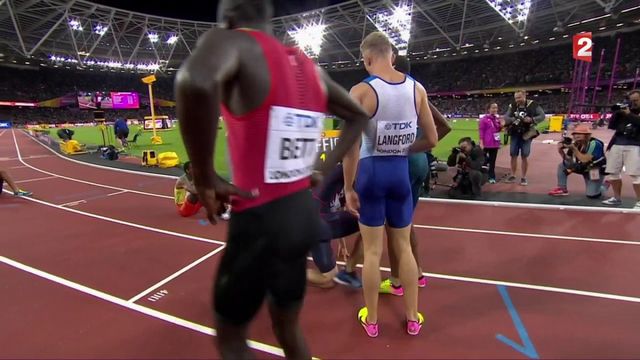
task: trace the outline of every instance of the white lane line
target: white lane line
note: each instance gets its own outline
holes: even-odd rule
[[[12,267],[50,281],[117,305],[146,315],[185,328],[204,334],[212,336],[216,336],[216,330],[212,328],[199,324],[165,313],[140,305],[136,304],[106,293],[71,281],[21,263],[0,255],[0,262]],[[271,345],[248,339],[247,343],[253,349],[277,356],[284,357],[282,349]]]
[[[62,204],[58,205],[61,207],[69,206],[70,207],[76,206],[81,204],[86,203],[86,200],[77,200],[79,201],[75,201]]]
[[[495,280],[490,280],[478,278],[458,276],[425,272],[423,275],[430,277],[456,281],[468,282],[489,285],[501,285],[534,290],[577,295],[600,298],[632,302],[640,302],[640,298],[620,295],[571,289],[530,284]],[[57,205],[48,203],[35,199],[27,197],[24,199],[44,205],[83,215],[97,218],[112,222],[126,225],[142,229],[194,240],[222,245],[226,244],[224,242],[158,229],[117,220],[103,217],[98,215],[87,213],[73,209],[61,207]],[[386,267],[380,267],[380,271],[390,272],[390,269]],[[336,262],[341,265],[346,265],[341,261]],[[2,190],[10,194],[12,193],[7,190]],[[357,266],[361,268],[362,264]],[[312,258],[307,259],[312,260]]]
[[[527,237],[551,239],[574,241],[620,244],[625,245],[640,246],[640,242],[634,241],[595,238],[566,236],[560,235],[538,234],[513,232],[490,230],[447,227],[414,224],[415,227],[419,228],[437,230],[459,232],[476,233],[500,235],[520,237]]]
[[[130,190],[122,190],[124,191],[120,191],[112,193],[105,195],[108,197],[121,194],[126,193],[130,192],[128,191]]]
[[[468,206],[484,206],[493,207],[516,208],[550,210],[566,210],[586,212],[608,212],[612,213],[635,214],[640,213],[640,210],[636,210],[628,208],[618,208],[598,207],[548,204],[532,203],[523,203],[507,202],[491,201],[469,200],[444,199],[436,198],[422,198],[418,199],[422,202],[433,203],[454,204]]]
[[[135,296],[127,301],[133,303],[140,299],[154,290],[174,279],[216,254],[224,250],[225,246],[223,245],[218,248],[210,252],[188,265],[166,278],[153,285],[147,289]]]
[[[170,199],[174,200],[172,196],[161,195],[153,193],[144,192],[130,189],[127,189],[106,185],[92,182],[73,178],[53,173],[40,169],[25,162],[22,157],[20,151],[15,134],[12,130],[12,132],[14,143],[18,156],[18,160],[22,163],[28,167],[32,169],[48,175],[54,176],[59,178],[76,182],[110,189],[122,191],[126,191],[137,194],[155,197],[162,198]]]
[[[200,237],[171,231],[133,223],[121,220],[111,218],[62,206],[40,200],[30,197],[24,197],[24,199],[33,202],[65,211],[110,222],[158,233],[174,236],[197,241],[221,245],[225,245],[225,242]],[[3,189],[6,193],[14,194],[10,191]]]
[[[640,297],[636,297],[613,294],[580,290],[530,284],[478,278],[432,273],[424,272],[423,275],[430,278],[435,278],[454,281],[474,283],[488,285],[501,285],[509,287],[558,293],[575,295],[613,300],[629,302],[640,303]],[[390,272],[390,268],[386,267],[380,267],[380,271]],[[338,260],[337,263],[344,266],[346,263]],[[362,264],[358,264],[357,267],[362,268]],[[312,260],[312,258],[307,259]]]
[[[16,184],[21,183],[26,183],[31,182],[45,180],[58,178],[55,176],[49,176],[47,177],[35,178],[31,179],[16,181],[15,182]]]

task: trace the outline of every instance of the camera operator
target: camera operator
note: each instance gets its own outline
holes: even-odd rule
[[[573,173],[583,176],[585,182],[586,196],[591,199],[598,199],[601,195],[601,188],[604,180],[606,161],[604,143],[600,140],[592,137],[589,126],[580,124],[576,127],[572,134],[573,138],[565,137],[558,145],[558,151],[563,160],[559,165],[557,171],[558,186],[547,194],[553,196],[564,196],[568,195],[567,180],[569,175]]]
[[[532,139],[540,135],[535,126],[545,119],[545,113],[538,103],[532,100],[527,100],[525,90],[517,90],[514,95],[514,102],[510,104],[507,112],[504,117],[505,121],[505,126],[511,138],[510,154],[511,156],[511,174],[505,182],[512,183],[516,180],[517,163],[518,155],[522,156],[522,175],[520,184],[524,186],[528,185],[526,177],[528,169],[528,158],[530,154]]]
[[[632,179],[634,191],[636,195],[636,204],[634,208],[640,210],[640,115],[640,91],[634,90],[629,94],[628,98],[630,104],[618,104],[611,109],[615,111],[609,123],[609,129],[615,130],[615,133],[611,140],[609,146],[608,161],[606,172],[614,194],[612,198],[603,201],[604,205],[622,205],[621,197],[622,183],[621,174],[624,166],[627,173]]]
[[[448,158],[447,165],[451,167],[457,167],[457,173],[454,178],[454,183],[449,193],[450,196],[456,198],[476,198],[481,196],[481,188],[485,181],[484,177],[483,168],[486,159],[483,149],[479,146],[468,136],[459,140],[458,147],[453,148],[452,152]]]

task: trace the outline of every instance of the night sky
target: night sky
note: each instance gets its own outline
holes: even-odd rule
[[[197,0],[190,0],[170,1],[164,0],[158,1],[136,0],[92,0],[92,2],[123,9],[149,14],[174,18],[201,21],[207,21],[214,22],[216,18],[217,1]],[[275,16],[280,16],[293,14],[323,7],[343,2],[345,0],[273,0],[276,12]]]

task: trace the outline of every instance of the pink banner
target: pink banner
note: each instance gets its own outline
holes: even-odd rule
[[[591,113],[589,114],[569,114],[568,117],[573,120],[590,121],[596,121],[600,119],[601,115],[598,113]],[[605,113],[605,119],[609,119],[611,117],[611,113],[607,113],[606,115]]]

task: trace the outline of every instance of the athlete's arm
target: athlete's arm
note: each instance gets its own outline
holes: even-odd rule
[[[321,76],[327,91],[328,99],[328,112],[345,121],[340,135],[340,139],[334,149],[328,153],[324,162],[318,164],[317,168],[324,174],[328,174],[336,165],[338,161],[350,156],[351,149],[357,144],[369,118],[364,109],[350,97],[346,90],[339,85],[334,81],[323,71],[321,71]],[[345,183],[350,184],[347,180],[345,175]]]
[[[215,216],[223,206],[223,202],[228,202],[230,194],[250,198],[258,195],[239,189],[222,179],[216,172],[213,159],[220,113],[220,105],[223,93],[223,86],[238,74],[241,55],[237,45],[239,41],[236,34],[226,30],[212,29],[200,38],[195,49],[183,64],[176,76],[175,85],[177,115],[180,120],[180,129],[186,150],[192,165],[193,182],[201,202],[207,211],[207,217],[212,224],[216,223]]]
[[[428,104],[428,99],[426,91],[422,85],[416,82],[416,92],[419,98],[419,108],[418,117],[419,125],[423,130],[423,136],[415,141],[409,148],[409,152],[412,153],[423,152],[434,148],[438,142],[438,136],[432,113]]]
[[[177,116],[180,121],[180,129],[186,150],[193,167],[193,177],[197,185],[213,184],[217,176],[213,163],[222,94],[222,85],[235,76],[239,70],[239,51],[232,42],[234,37],[230,31],[214,29],[204,35],[198,42],[197,46],[181,67],[176,76],[175,85]]]
[[[438,136],[438,140],[440,140],[446,136],[452,130],[450,126],[444,117],[436,107],[429,101],[428,102],[429,108],[433,116],[434,122],[436,127],[436,131]]]

